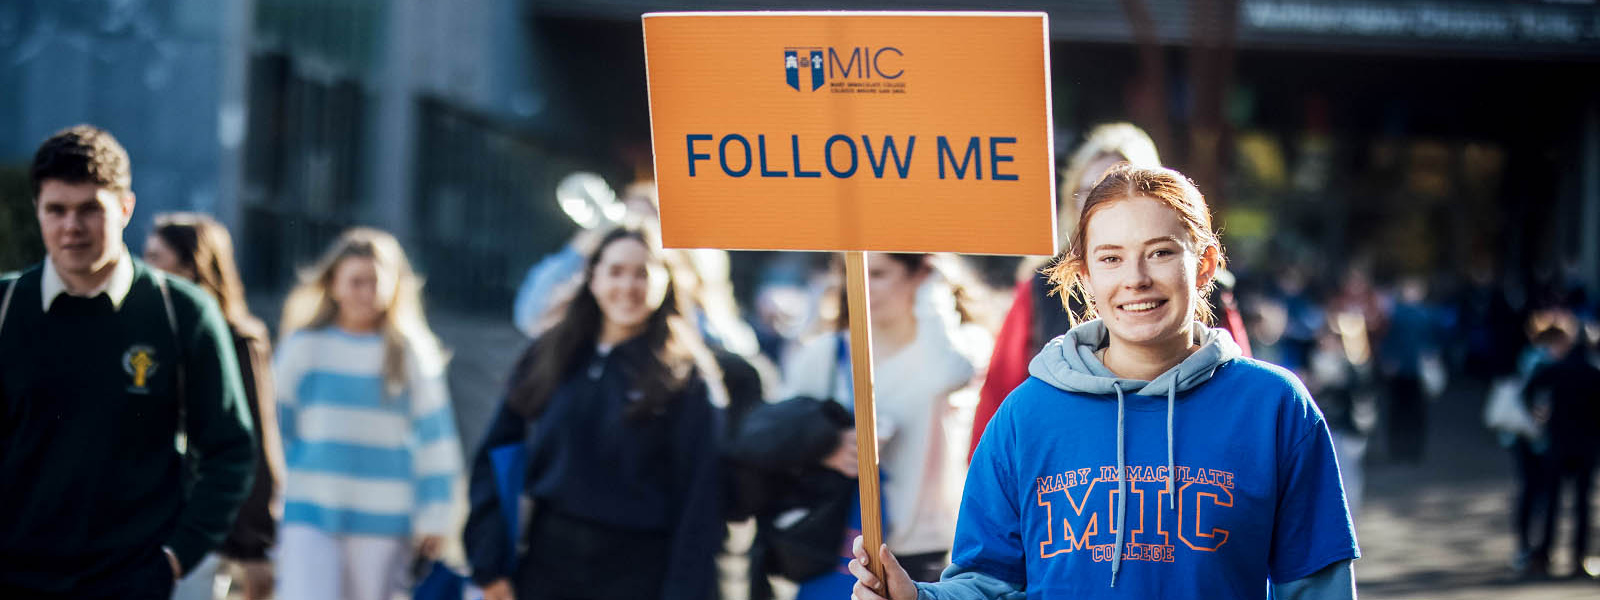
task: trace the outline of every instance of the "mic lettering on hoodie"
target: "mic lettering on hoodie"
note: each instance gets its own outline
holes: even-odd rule
[[[1226,544],[1230,532],[1222,526],[1227,511],[1233,507],[1233,472],[1189,466],[1176,466],[1171,474],[1165,466],[1129,465],[1124,471],[1128,500],[1122,561],[1171,562],[1179,560],[1173,534],[1191,551],[1215,552]],[[1115,554],[1116,517],[1118,487],[1116,466],[1103,466],[1096,468],[1080,468],[1035,478],[1037,501],[1048,521],[1048,536],[1039,546],[1041,560],[1075,552],[1088,551],[1093,562],[1110,562]],[[1173,484],[1177,494],[1176,509],[1169,508],[1167,481],[1175,473]]]

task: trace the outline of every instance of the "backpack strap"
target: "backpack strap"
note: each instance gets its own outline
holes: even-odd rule
[[[848,332],[839,332],[836,339],[835,350],[827,386],[827,396],[832,399],[851,408],[854,406],[854,386],[853,375],[848,376],[846,380],[846,398],[833,398],[838,387],[841,365],[852,364],[849,346],[847,340]]]
[[[152,269],[153,278],[162,296],[168,323],[173,339],[177,355],[176,366],[177,384],[175,392],[178,405],[178,423],[176,443],[179,452],[187,457],[186,404],[186,377],[182,343],[170,290],[166,280],[166,275]]]
[[[21,276],[12,280],[6,291],[2,301],[0,299],[0,332],[3,332],[3,328],[14,291]]]

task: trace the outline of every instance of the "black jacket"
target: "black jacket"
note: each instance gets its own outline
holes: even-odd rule
[[[1549,441],[1549,453],[1555,457],[1593,460],[1600,451],[1600,436],[1595,435],[1600,426],[1600,370],[1589,364],[1582,348],[1575,348],[1562,360],[1545,366],[1535,372],[1526,385],[1524,396],[1532,411],[1537,408],[1536,404],[1549,402],[1549,420],[1545,430]]]
[[[725,451],[735,488],[729,518],[736,519],[773,514],[786,508],[805,505],[815,500],[818,491],[835,487],[829,480],[840,476],[820,463],[838,447],[840,432],[853,427],[853,416],[841,405],[833,401],[799,397],[758,408],[746,415],[737,434],[729,442]]]
[[[721,414],[711,403],[706,382],[697,375],[659,414],[638,419],[624,415],[635,392],[636,365],[647,358],[649,349],[637,340],[618,345],[608,356],[595,355],[572,370],[536,420],[531,422],[502,403],[474,459],[469,492],[471,508],[463,539],[476,583],[485,584],[513,574],[504,572],[508,557],[516,551],[507,537],[489,451],[507,444],[527,443],[528,465],[523,493],[533,498],[536,511],[546,511],[611,528],[669,536],[671,542],[661,600],[703,600],[715,592],[715,555],[720,551],[723,532],[718,447],[721,436]],[[593,577],[603,577],[619,565],[596,563]],[[512,376],[513,382],[527,367],[533,352],[527,352]]]
[[[845,535],[845,525],[857,486],[856,481],[820,464],[840,443],[840,433],[853,427],[853,416],[841,405],[832,401],[801,397],[757,408],[749,413],[727,448],[731,483],[730,518],[739,519],[755,516],[758,532],[749,551],[752,581],[751,598],[771,598],[765,575],[778,574],[794,577],[793,571],[807,571],[830,563]],[[801,508],[804,524],[794,524],[788,534],[779,536],[778,516]]]
[[[271,508],[277,497],[283,468],[279,454],[281,446],[276,418],[276,405],[270,365],[272,356],[266,327],[257,320],[230,327],[248,408],[257,433],[255,476],[249,493],[240,507],[233,527],[218,549],[219,553],[233,560],[248,561],[267,561],[267,552],[275,545],[277,528]]]

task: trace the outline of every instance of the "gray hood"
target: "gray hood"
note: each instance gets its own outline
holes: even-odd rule
[[[1029,364],[1030,374],[1063,391],[1097,395],[1114,395],[1117,403],[1117,485],[1116,542],[1113,550],[1111,587],[1115,587],[1120,570],[1126,518],[1125,394],[1135,393],[1146,396],[1166,396],[1168,400],[1167,421],[1167,494],[1170,509],[1175,509],[1174,478],[1175,468],[1174,416],[1177,392],[1190,390],[1209,380],[1221,365],[1243,354],[1228,330],[1209,328],[1197,322],[1191,324],[1191,335],[1200,348],[1179,364],[1150,381],[1120,378],[1111,372],[1095,354],[1107,342],[1108,332],[1103,322],[1097,319],[1080,325],[1046,344]]]
[[[1105,345],[1108,333],[1102,320],[1096,319],[1079,325],[1048,343],[1030,362],[1028,373],[1061,390],[1088,394],[1107,395],[1116,393],[1113,383],[1120,383],[1122,392],[1151,396],[1167,395],[1171,391],[1183,392],[1193,388],[1210,379],[1219,366],[1243,354],[1227,330],[1210,328],[1199,322],[1191,324],[1191,330],[1201,348],[1175,367],[1151,381],[1117,378],[1094,353]]]

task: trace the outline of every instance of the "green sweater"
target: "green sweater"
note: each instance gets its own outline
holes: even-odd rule
[[[253,434],[229,330],[213,298],[189,282],[167,277],[178,330],[173,335],[162,296],[150,267],[134,259],[134,282],[119,311],[104,295],[89,299],[58,295],[47,314],[41,310],[41,265],[0,281],[0,296],[15,278],[17,284],[0,335],[0,549],[0,588],[62,593],[99,578],[114,578],[149,565],[153,553],[170,546],[186,572],[224,538],[250,485],[255,460]],[[175,443],[179,411],[178,362],[184,363],[186,431],[194,472],[190,474]]]

